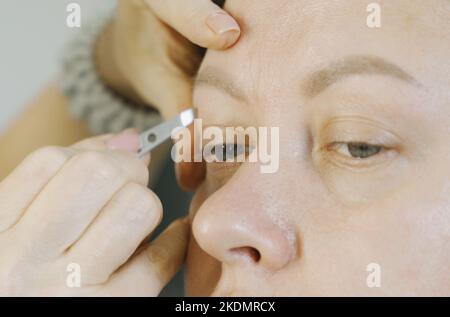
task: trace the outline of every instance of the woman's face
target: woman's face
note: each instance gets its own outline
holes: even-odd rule
[[[377,1],[381,6],[381,28],[368,28],[367,23],[369,0],[323,1],[316,0],[282,1],[264,0],[252,1],[228,0],[225,8],[240,22],[243,29],[242,38],[236,46],[224,52],[209,51],[202,65],[194,95],[194,102],[205,125],[237,127],[280,127],[279,170],[271,174],[261,174],[259,163],[208,163],[206,178],[197,191],[191,207],[193,237],[188,255],[187,291],[191,295],[260,295],[264,296],[341,295],[450,295],[450,0],[413,0]],[[373,280],[380,282],[380,287],[370,287]]]

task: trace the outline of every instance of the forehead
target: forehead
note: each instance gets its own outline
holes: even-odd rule
[[[450,0],[392,0],[376,1],[380,4],[381,28],[368,28],[367,19],[370,13],[367,9],[372,0],[352,0],[340,1],[318,0],[252,0],[227,0],[226,9],[238,19],[243,28],[242,39],[233,50],[237,53],[246,54],[252,57],[262,57],[271,58],[270,53],[284,56],[297,55],[306,58],[339,54],[339,50],[364,49],[376,55],[380,42],[384,42],[383,49],[399,50],[409,54],[411,45],[417,48],[419,41],[426,41],[425,44],[440,43],[445,39],[450,41]]]
[[[273,38],[275,40],[288,34],[286,31],[290,31],[291,36],[294,30],[297,35],[303,36],[316,29],[333,30],[337,31],[336,26],[343,27],[357,27],[357,29],[367,29],[367,17],[370,13],[373,4],[378,4],[383,19],[382,28],[389,28],[412,29],[417,26],[431,30],[443,32],[448,36],[450,32],[445,26],[449,26],[450,0],[380,0],[376,1],[370,0],[280,0],[227,0],[225,8],[243,24],[247,34],[279,35]]]
[[[298,82],[302,77],[336,60],[342,59],[350,55],[363,55],[380,56],[400,66],[425,83],[435,81],[448,82],[450,68],[448,58],[450,51],[450,0],[399,0],[377,1],[381,8],[381,28],[371,28],[367,27],[368,5],[374,1],[358,0],[334,1],[316,0],[278,1],[268,0],[227,0],[226,9],[237,18],[243,29],[242,38],[232,49],[221,52],[209,51],[203,65],[218,65],[231,74],[236,82],[247,90],[269,90],[272,97],[282,87],[287,87],[294,81]]]

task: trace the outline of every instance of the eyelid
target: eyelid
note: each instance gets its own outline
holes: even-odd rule
[[[390,150],[389,148],[385,147],[382,145],[373,144],[369,144],[364,142],[334,142],[328,146],[328,150],[333,151],[337,154],[341,155],[349,159],[358,160],[368,160],[375,157],[377,155],[383,154],[383,152]],[[351,145],[366,145],[373,148],[380,148],[375,153],[366,157],[356,157],[352,155],[350,148]],[[342,148],[342,147],[346,147],[346,152],[348,153],[343,153]]]
[[[348,116],[346,117],[340,117],[332,119],[327,123],[321,131],[319,136],[321,147],[328,145],[334,142],[349,143],[366,143],[372,145],[376,145],[391,149],[401,150],[404,143],[400,137],[388,128],[380,123],[366,118],[354,116]]]
[[[218,182],[223,185],[237,170],[244,162],[246,162],[249,155],[255,148],[247,145],[243,145],[247,148],[244,154],[244,157],[240,156],[234,158],[234,161],[218,161],[206,163],[207,173],[207,177],[211,177],[215,182]],[[209,145],[212,147],[216,146],[218,144]],[[223,142],[222,145],[227,143]],[[240,157],[243,160],[239,160]]]
[[[212,154],[212,150],[218,147],[222,147],[224,146],[226,147],[225,152],[228,152],[228,148],[227,147],[231,145],[235,146],[236,145],[240,145],[244,148],[246,149],[243,154],[237,155],[238,156],[233,156],[233,160],[234,162],[238,161],[240,156],[243,155],[247,156],[255,149],[245,144],[231,143],[222,142],[224,143],[216,144],[208,144],[204,146],[203,150],[208,149],[207,153],[211,153],[211,156],[212,155],[216,155],[217,153]],[[226,161],[221,160],[223,161],[214,162],[217,163],[234,163],[232,162],[224,160]],[[233,147],[233,154],[235,154],[234,149]]]
[[[259,138],[259,130],[254,128],[255,127],[232,126],[216,125],[218,126],[210,125],[206,125],[202,127],[205,129],[210,127],[219,128],[222,132],[222,143],[218,144],[214,144],[210,145],[213,140],[212,138],[210,139],[207,138],[202,141],[203,146],[202,151],[204,151],[209,145],[209,149],[219,145],[242,144],[249,149],[248,154],[252,152],[257,146],[257,141]],[[227,140],[227,129],[231,128],[234,136],[233,140]],[[249,129],[253,129],[255,130],[247,130]],[[253,131],[254,134],[250,132]]]
[[[390,164],[399,154],[395,149],[388,148],[381,145],[376,145],[382,147],[381,151],[374,155],[366,158],[360,158],[354,157],[340,153],[329,145],[329,146],[322,148],[314,154],[314,160],[319,164],[322,162],[335,168],[346,169],[353,172],[360,172],[362,173],[374,170],[380,167]],[[342,144],[348,144],[346,143],[340,143]]]
[[[333,168],[347,169],[353,172],[367,172],[386,165],[390,163],[403,149],[402,139],[382,124],[376,121],[362,117],[352,116],[334,118],[327,122],[319,132],[318,139],[314,144],[313,153],[314,160],[319,164],[323,163],[335,167]],[[364,158],[359,158],[339,153],[332,147],[338,144],[348,144],[351,143],[362,143],[375,146],[379,146],[384,149],[375,155]]]

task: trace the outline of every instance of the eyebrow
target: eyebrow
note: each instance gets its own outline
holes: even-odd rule
[[[390,77],[413,84],[418,84],[417,80],[398,66],[383,59],[377,56],[359,55],[354,56],[349,56],[343,59],[334,62],[324,69],[319,70],[309,75],[303,86],[303,92],[306,96],[311,98],[319,94],[333,84],[343,79],[352,75],[382,75]]]
[[[231,96],[235,99],[241,101],[246,101],[246,95],[244,91],[239,87],[235,83],[229,74],[225,72],[221,69],[216,67],[208,66],[199,72],[195,78],[194,83],[195,86],[201,86],[203,85],[207,86],[211,86],[217,89],[221,90]]]
[[[416,79],[400,67],[381,58],[376,56],[362,55],[349,56],[340,60],[333,62],[325,68],[314,72],[307,77],[302,86],[304,95],[310,98],[316,96],[335,83],[347,77],[354,75],[382,75],[391,77],[412,84],[420,85]],[[217,67],[207,66],[198,73],[194,81],[195,86],[210,86],[223,91],[237,100],[242,101],[246,101],[246,94],[241,88],[237,86],[229,74]]]

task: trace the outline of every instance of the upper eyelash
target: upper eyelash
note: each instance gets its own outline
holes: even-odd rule
[[[217,153],[212,153],[213,149],[214,151],[215,152],[216,147],[221,146],[222,146],[223,149],[224,145],[226,147],[230,145],[235,146],[239,144],[235,143],[223,143],[221,144],[217,144],[209,146],[210,150],[208,151],[213,155],[217,155],[215,154]],[[233,157],[236,157],[242,154],[247,155],[252,151],[252,148],[250,146],[246,145],[242,145],[245,149],[244,153],[237,153],[233,148]],[[227,149],[225,149],[225,153],[227,153]],[[222,162],[226,162],[225,160]]]

